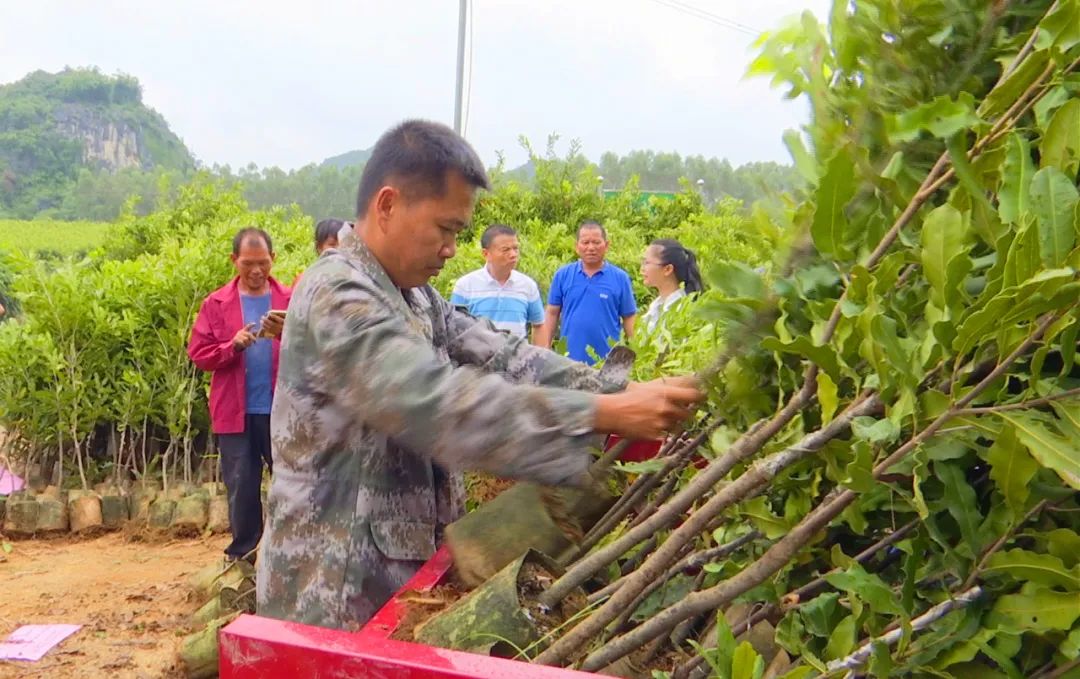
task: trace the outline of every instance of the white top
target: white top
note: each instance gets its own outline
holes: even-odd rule
[[[644,315],[644,320],[649,331],[654,330],[657,323],[664,312],[665,312],[680,299],[687,297],[685,292],[681,287],[664,298],[657,297],[652,302]]]

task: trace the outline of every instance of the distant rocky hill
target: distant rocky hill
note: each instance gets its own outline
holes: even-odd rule
[[[142,89],[137,79],[127,75],[107,76],[94,69],[66,69],[60,73],[33,72],[17,82],[0,86],[0,216],[29,217],[58,206],[81,170],[115,172],[130,170],[144,171],[162,169],[186,171],[194,167],[193,157],[181,139],[171,131],[164,118],[142,102]]]

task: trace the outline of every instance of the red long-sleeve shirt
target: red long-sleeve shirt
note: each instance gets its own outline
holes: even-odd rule
[[[233,347],[232,341],[237,332],[245,326],[237,278],[208,295],[201,305],[188,347],[188,354],[198,368],[212,373],[209,406],[213,433],[219,434],[242,433],[245,429],[245,365],[242,352]],[[291,296],[291,290],[270,277],[271,309],[287,309]],[[276,338],[272,342],[272,385],[276,384],[279,359],[280,340]]]

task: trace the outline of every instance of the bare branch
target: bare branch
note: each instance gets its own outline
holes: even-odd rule
[[[983,594],[982,588],[977,586],[968,589],[957,596],[929,609],[923,614],[911,621],[911,627],[914,632],[921,631],[951,612],[964,607],[979,599]],[[875,639],[868,641],[853,653],[847,657],[829,662],[827,668],[830,672],[842,670],[855,670],[861,667],[872,654],[874,643],[883,643],[889,646],[896,644],[904,634],[903,628],[897,628]]]

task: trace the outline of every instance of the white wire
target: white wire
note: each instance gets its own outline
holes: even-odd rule
[[[707,11],[695,6],[676,0],[651,0],[658,4],[706,21],[755,37],[759,35],[760,31],[746,25]]]

